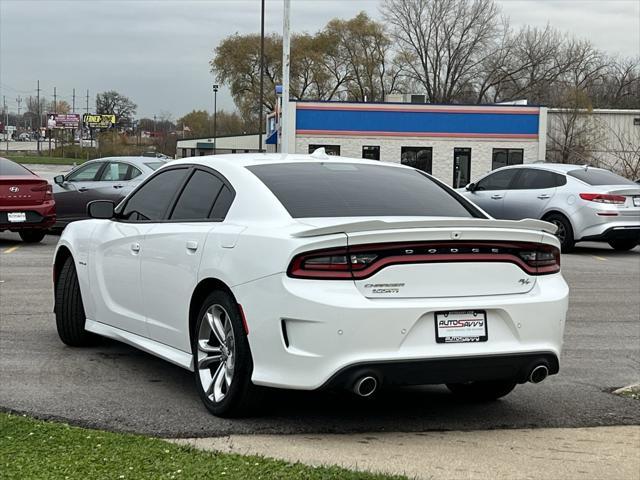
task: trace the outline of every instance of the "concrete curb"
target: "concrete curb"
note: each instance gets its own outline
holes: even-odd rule
[[[384,433],[340,435],[233,435],[228,437],[171,440],[176,443],[226,453],[253,454],[313,465],[337,465],[351,469],[394,474],[403,474],[411,478],[424,479],[507,480],[522,479],[551,480],[594,479],[640,480],[640,426],[614,427],[502,430],[456,432]]]

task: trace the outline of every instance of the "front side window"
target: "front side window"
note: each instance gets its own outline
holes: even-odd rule
[[[175,206],[170,218],[173,220],[201,220],[209,218],[214,202],[218,196],[223,185],[222,180],[210,173],[200,170],[196,170],[188,181]]]
[[[258,165],[246,167],[267,186],[293,218],[329,217],[432,216],[459,217],[482,217],[481,213],[465,202],[458,199],[452,191],[424,174],[414,170],[391,166],[329,162]]]
[[[475,190],[479,191],[494,190],[503,190],[508,189],[517,172],[517,169],[507,169],[505,170],[498,171],[487,176],[477,182]]]
[[[124,207],[120,216],[125,219],[133,221],[155,221],[164,219],[165,215],[172,200],[183,182],[188,169],[187,168],[163,170],[141,186],[129,199]]]
[[[314,152],[316,150],[320,148],[324,148],[327,155],[339,156],[340,154],[340,145],[328,145],[314,144],[310,144],[308,148],[308,153],[310,154]]]
[[[69,175],[66,179],[66,181],[71,182],[76,182],[95,181],[97,175],[99,171],[103,165],[103,162],[96,162],[86,165],[82,166],[77,169]]]
[[[412,167],[430,174],[432,173],[432,147],[401,147],[401,164]]]
[[[494,170],[505,166],[523,164],[524,153],[523,149],[517,149],[493,148],[492,166],[492,170]]]

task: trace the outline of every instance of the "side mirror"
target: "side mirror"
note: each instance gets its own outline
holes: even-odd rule
[[[115,204],[113,201],[105,200],[96,200],[88,203],[87,208],[87,212],[89,217],[99,219],[112,219],[114,216]]]
[[[473,183],[470,183],[465,187],[467,191],[474,192],[476,189],[476,184],[472,182]]]
[[[53,178],[55,184],[60,185],[64,184],[65,183],[65,179],[64,175],[58,175]]]

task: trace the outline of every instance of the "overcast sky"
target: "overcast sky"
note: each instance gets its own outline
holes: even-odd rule
[[[211,76],[208,63],[218,42],[228,34],[260,32],[260,0],[0,0],[0,95],[5,96],[10,111],[16,111],[16,97],[35,96],[36,80],[40,79],[41,93],[51,99],[55,85],[59,98],[71,103],[72,89],[76,89],[76,108],[84,108],[87,88],[92,106],[97,92],[114,89],[128,96],[138,104],[138,115],[151,117],[163,111],[170,112],[175,119],[194,109],[212,109]],[[555,27],[592,41],[600,49],[627,56],[640,54],[640,0],[497,0],[515,27],[525,24],[543,26],[548,23]],[[378,0],[292,0],[292,30],[313,32],[322,28],[332,17],[350,18],[362,10],[376,18],[380,17]],[[266,30],[282,32],[282,0],[267,0]],[[229,110],[234,108],[228,92],[223,89],[218,96],[218,107]]]

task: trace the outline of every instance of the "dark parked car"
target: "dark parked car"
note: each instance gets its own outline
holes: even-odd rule
[[[55,203],[52,193],[52,186],[46,181],[25,167],[5,158],[0,157],[0,231],[8,230],[18,232],[23,241],[33,243],[41,241],[44,237],[46,232],[55,222]]]
[[[64,175],[59,175],[54,178],[55,185],[53,191],[57,206],[57,220],[54,230],[62,230],[68,223],[87,218],[87,205],[90,201],[101,199],[113,201],[117,203],[125,197],[132,189],[166,162],[161,159],[142,157],[109,157],[89,161],[81,165]]]

